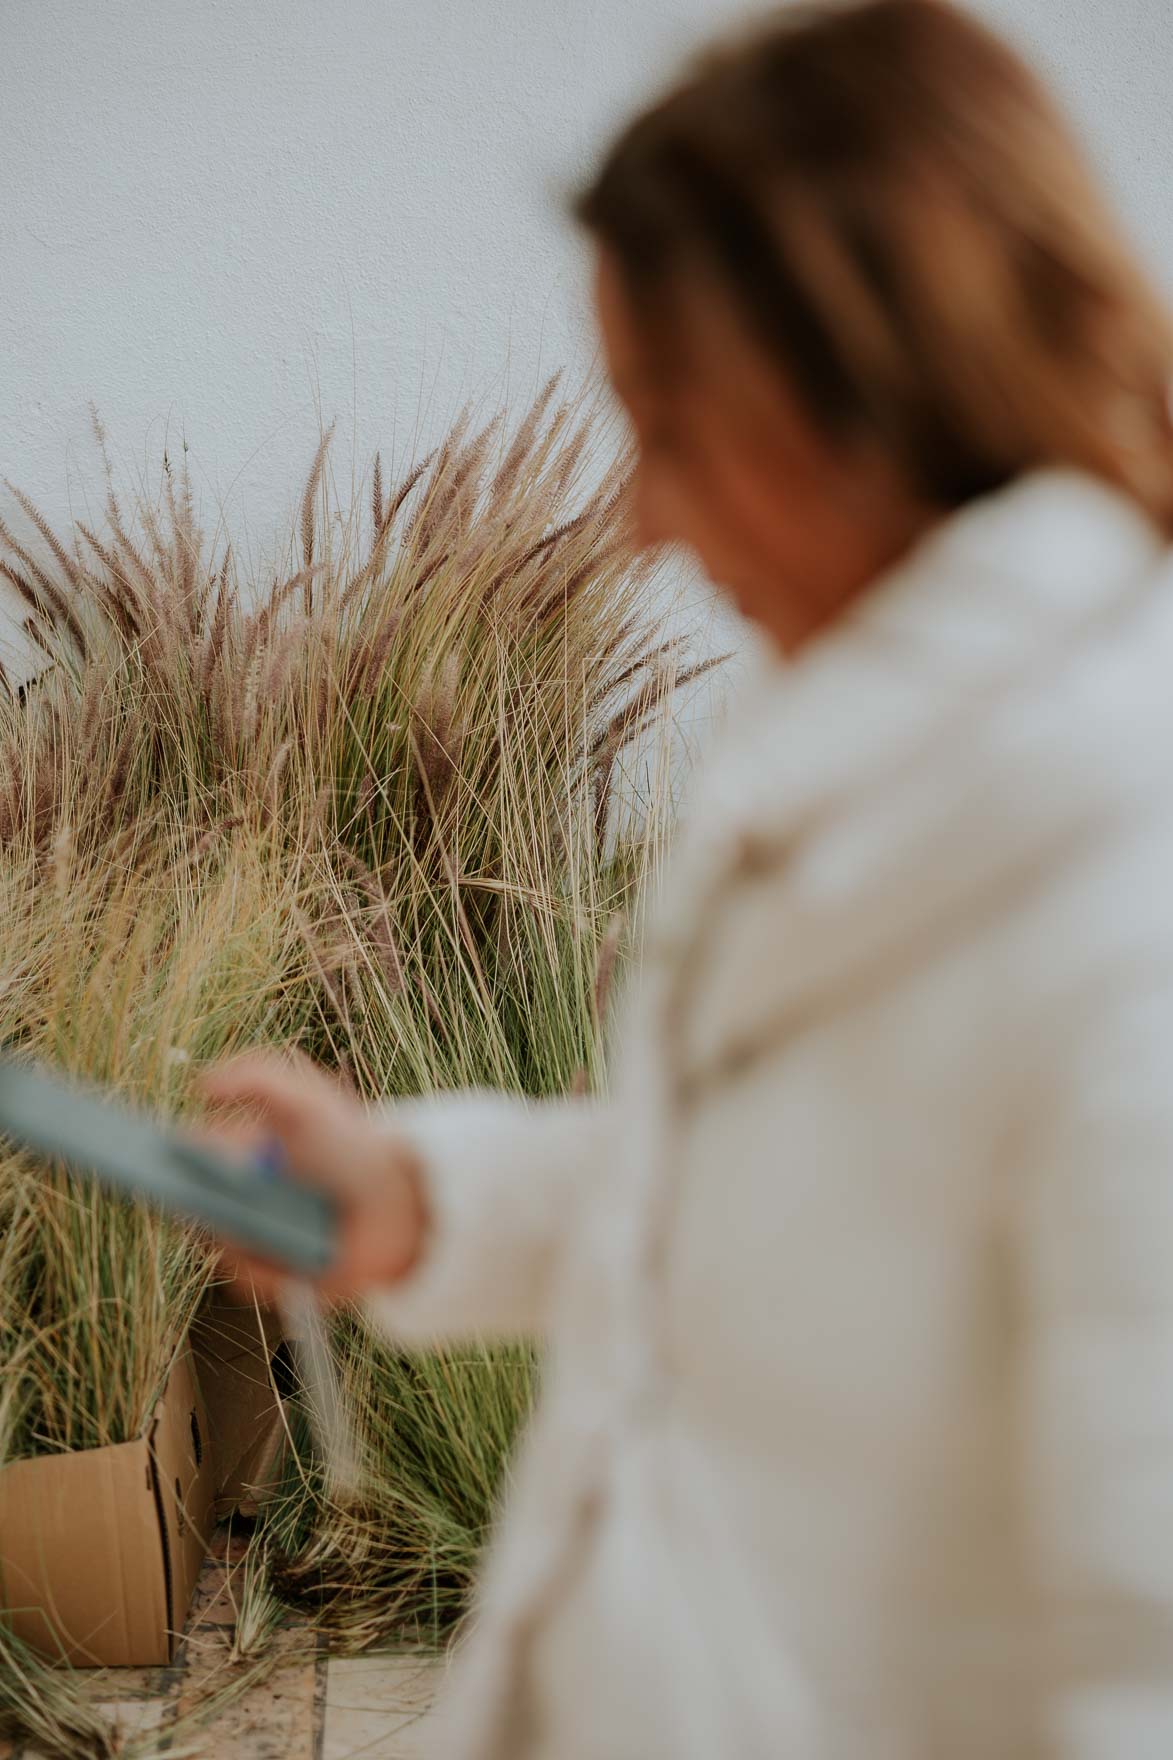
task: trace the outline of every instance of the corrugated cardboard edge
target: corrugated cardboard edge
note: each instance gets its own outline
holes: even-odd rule
[[[217,1519],[234,1511],[251,1514],[280,1474],[287,1440],[287,1421],[280,1389],[280,1355],[284,1344],[280,1319],[273,1309],[231,1301],[220,1287],[214,1286],[204,1299],[191,1336],[208,1415],[210,1446],[214,1457],[216,1492],[214,1512]]]
[[[178,1357],[144,1434],[132,1443],[11,1463],[0,1470],[0,1599],[6,1622],[16,1635],[52,1659],[80,1666],[150,1665],[169,1662],[190,1603],[206,1544],[214,1485],[210,1459],[204,1445],[208,1421],[189,1346]]]
[[[163,1545],[163,1562],[168,1594],[170,1657],[187,1616],[196,1582],[209,1545],[215,1486],[213,1466],[207,1444],[209,1421],[192,1351],[189,1344],[174,1368],[165,1395],[157,1406],[154,1424],[148,1438],[154,1472],[153,1486]]]

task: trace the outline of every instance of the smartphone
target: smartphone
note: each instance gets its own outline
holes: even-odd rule
[[[0,1053],[0,1134],[16,1146],[99,1180],[113,1192],[151,1202],[170,1214],[191,1220],[299,1276],[310,1276],[324,1272],[336,1255],[337,1215],[327,1195],[283,1177],[271,1164],[212,1150],[91,1088],[10,1054]]]

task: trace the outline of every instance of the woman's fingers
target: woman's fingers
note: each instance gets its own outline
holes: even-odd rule
[[[263,1137],[277,1138],[284,1150],[288,1176],[321,1189],[346,1208],[363,1205],[367,1198],[375,1162],[384,1159],[362,1103],[346,1093],[342,1086],[308,1058],[253,1051],[205,1073],[200,1084],[205,1098],[216,1111],[204,1122],[210,1131],[220,1128],[219,1114],[230,1108],[234,1125],[249,1124]]]
[[[424,1225],[424,1206],[415,1165],[372,1121],[361,1102],[306,1057],[252,1051],[205,1073],[199,1085],[210,1106],[235,1113],[231,1126],[214,1117],[204,1123],[208,1141],[224,1131],[221,1140],[257,1146],[258,1138],[277,1137],[285,1150],[290,1174],[329,1195],[337,1206],[337,1252],[323,1282],[329,1295],[352,1295],[357,1290],[399,1274],[416,1256]],[[269,1296],[280,1281],[279,1273],[244,1256],[238,1251],[232,1262],[259,1293]]]
[[[198,1085],[206,1099],[217,1108],[243,1108],[261,1113],[281,1128],[298,1128],[324,1094],[336,1095],[338,1089],[309,1059],[255,1052],[245,1054],[203,1074]]]
[[[200,1082],[207,1090],[222,1093],[230,1100],[235,1096],[246,1093],[254,1085],[277,1094],[299,1095],[308,1090],[320,1094],[337,1095],[343,1091],[342,1081],[298,1049],[290,1047],[280,1051],[262,1049],[244,1052],[204,1072]]]

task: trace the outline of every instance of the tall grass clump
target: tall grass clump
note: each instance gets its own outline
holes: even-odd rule
[[[555,401],[558,373],[510,432],[503,412],[470,434],[467,408],[438,449],[388,481],[376,458],[365,504],[336,507],[326,433],[313,460],[284,567],[267,579],[243,578],[231,547],[208,545],[186,470],[164,454],[158,486],[124,508],[107,461],[105,517],[59,534],[12,484],[16,513],[0,525],[0,568],[43,663],[35,679],[0,690],[0,1034],[167,1116],[186,1112],[197,1066],[254,1043],[296,1045],[327,1062],[369,1100],[482,1084],[540,1096],[604,1086],[606,994],[637,950],[636,922],[671,821],[662,768],[650,771],[640,814],[616,814],[616,779],[641,754],[681,685],[704,671],[662,627],[661,558],[632,543],[629,447],[620,447],[589,494],[579,476],[600,435],[594,399]],[[535,1376],[533,1345],[413,1354],[394,1350],[347,1311],[335,1323],[335,1342],[365,1451],[362,1498],[347,1509],[331,1505],[310,1455],[300,1448],[260,1533],[270,1583],[356,1647],[408,1628],[435,1640],[459,1616]],[[123,1441],[139,1433],[216,1265],[200,1236],[10,1153],[0,1157],[0,1459]]]

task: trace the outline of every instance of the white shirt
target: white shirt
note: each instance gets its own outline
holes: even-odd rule
[[[440,1748],[454,1760],[1139,1760],[1173,1755],[1173,583],[1166,541],[1126,499],[1078,472],[1045,471],[970,505],[942,524],[791,667],[759,642],[751,676],[696,779],[612,1052],[610,1098],[536,1103],[477,1092],[392,1107],[388,1119],[422,1154],[435,1221],[427,1254],[410,1276],[370,1301],[371,1317],[404,1340],[536,1332],[550,1341],[542,1394],[441,1710]]]

